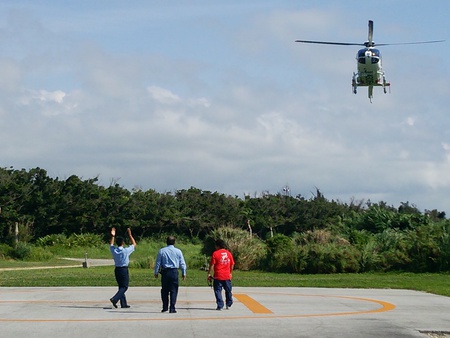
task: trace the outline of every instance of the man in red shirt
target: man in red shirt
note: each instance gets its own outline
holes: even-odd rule
[[[208,281],[213,273],[214,280],[213,285],[217,306],[216,310],[222,310],[224,306],[224,302],[222,296],[222,288],[225,292],[225,304],[227,309],[232,306],[233,302],[232,295],[232,285],[231,281],[232,277],[232,272],[235,264],[233,256],[229,251],[225,249],[226,246],[223,240],[220,239],[215,241],[215,247],[216,251],[213,252],[210,263],[208,278]]]

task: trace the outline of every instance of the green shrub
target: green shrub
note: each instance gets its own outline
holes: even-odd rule
[[[442,231],[437,239],[439,246],[440,255],[437,261],[438,267],[439,265],[438,271],[450,271],[450,221],[446,221],[441,224]]]
[[[35,246],[31,248],[31,251],[26,259],[26,260],[33,261],[47,261],[53,258],[54,256],[52,252],[42,247],[36,246]]]
[[[155,258],[151,257],[142,257],[144,258],[139,258],[135,260],[130,261],[129,267],[130,266],[131,268],[148,269],[153,269],[155,264]]]
[[[192,255],[189,256],[185,255],[186,257],[185,256],[186,263],[189,269],[197,269],[206,270],[209,266],[209,262],[206,256],[200,253]]]
[[[350,243],[359,249],[363,248],[364,247],[370,243],[373,239],[373,234],[366,230],[359,230],[349,229],[346,235],[346,237]]]
[[[11,257],[13,249],[12,247],[7,244],[0,244],[0,259],[5,259]]]
[[[404,232],[396,229],[387,229],[382,232],[375,235],[377,249],[380,254],[380,268],[385,271],[400,270],[407,270],[411,260],[408,254],[408,248],[410,244],[408,241]]]
[[[295,248],[295,252],[293,253],[296,257],[296,261],[295,272],[298,273],[304,272],[306,270],[309,258],[309,254],[308,249],[307,247],[301,245],[297,245]]]
[[[27,259],[30,255],[32,251],[32,247],[30,244],[23,242],[19,242],[16,246],[12,251],[11,253],[13,258],[21,260],[23,260]]]
[[[86,233],[84,234],[73,234],[69,236],[67,245],[70,247],[99,247],[103,245],[104,243],[102,236],[95,234],[90,233]]]
[[[37,245],[43,247],[59,245],[68,245],[68,241],[67,237],[63,234],[50,234],[52,235],[47,235],[43,237],[37,239],[36,244]]]
[[[358,260],[359,256],[359,252],[355,247],[351,245],[349,241],[325,229],[316,229],[318,230],[308,231],[295,236],[296,245],[303,246],[301,253],[302,258],[307,260],[303,263],[304,271],[308,273],[324,273],[347,272],[355,272],[359,271],[359,265]]]
[[[411,260],[411,271],[418,272],[434,272],[449,271],[450,243],[449,227],[448,223],[438,223],[421,226],[407,232],[407,239],[410,244],[408,248],[408,255]]]
[[[206,238],[202,252],[210,257],[214,249],[214,241],[217,239],[221,239],[225,241],[228,249],[232,253],[235,260],[235,268],[239,270],[248,270],[260,268],[263,260],[266,255],[266,245],[259,238],[252,236],[251,238],[247,231],[230,227],[222,227],[212,231],[210,235]]]
[[[326,273],[324,274],[333,273],[356,272],[360,269],[359,268],[357,257],[357,253],[353,247],[349,246],[342,246],[335,243],[329,243],[327,244],[310,244],[308,251],[308,260],[305,272],[310,273]]]
[[[360,246],[359,253],[360,251],[359,260],[359,268],[360,272],[379,271],[382,265],[382,257],[377,249],[377,245],[376,240],[372,239],[364,245]]]
[[[296,249],[294,243],[291,238],[281,234],[276,234],[275,236],[270,238],[266,240],[267,249],[267,253],[265,261],[265,266],[268,271],[279,272],[289,272],[287,273],[299,272],[301,271],[297,271],[297,261],[298,257],[296,254]]]

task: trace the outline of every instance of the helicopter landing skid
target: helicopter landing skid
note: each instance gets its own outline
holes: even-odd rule
[[[389,87],[389,93],[391,93],[390,86],[391,86],[390,82],[387,82],[385,77],[383,75],[383,79],[381,84],[379,83],[369,84],[363,83],[359,83],[358,81],[359,73],[353,73],[352,82],[352,92],[357,95],[357,90],[358,86],[369,86],[367,87],[379,86],[383,87],[383,90],[386,95],[387,91],[387,87]],[[372,92],[373,94],[372,89],[369,88],[369,99],[371,100],[372,96],[373,98]]]
[[[386,82],[386,80],[383,76],[383,85],[382,83],[383,90],[386,95],[387,91],[386,87],[389,87],[389,93],[391,93],[390,84],[391,86],[390,82]]]

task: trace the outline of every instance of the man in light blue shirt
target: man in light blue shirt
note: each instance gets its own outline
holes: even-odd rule
[[[128,235],[132,244],[124,249],[124,239],[118,236],[116,240],[117,248],[114,244],[115,237],[116,233],[116,229],[113,227],[111,231],[110,249],[115,265],[115,276],[118,286],[118,290],[116,294],[109,300],[116,309],[117,307],[117,302],[121,301],[120,302],[121,308],[131,308],[127,303],[125,292],[127,291],[129,284],[129,274],[128,269],[129,261],[129,257],[136,247],[136,243],[132,235],[130,228],[127,228]]]
[[[154,272],[155,278],[158,278],[159,271],[161,274],[161,282],[162,286],[161,293],[161,297],[163,305],[161,312],[165,312],[176,313],[176,308],[175,308],[179,286],[178,269],[181,269],[182,273],[182,279],[186,280],[186,264],[181,250],[174,247],[175,243],[175,237],[169,236],[166,242],[167,246],[159,250],[157,255]],[[170,307],[169,304],[169,295],[170,297]]]

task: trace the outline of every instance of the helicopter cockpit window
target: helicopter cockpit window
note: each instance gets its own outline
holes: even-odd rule
[[[379,62],[381,57],[380,51],[377,49],[371,48],[373,49],[363,49],[358,51],[357,56],[358,63],[362,64],[366,64],[366,59],[370,56],[370,61],[367,61],[373,64],[375,64]]]
[[[363,64],[367,63],[365,61],[365,51],[366,51],[364,48],[363,50],[359,50],[357,54],[357,57],[358,63]]]
[[[372,52],[371,63],[374,64],[379,62],[380,60],[381,55],[379,50],[377,49],[372,49],[371,52]]]

